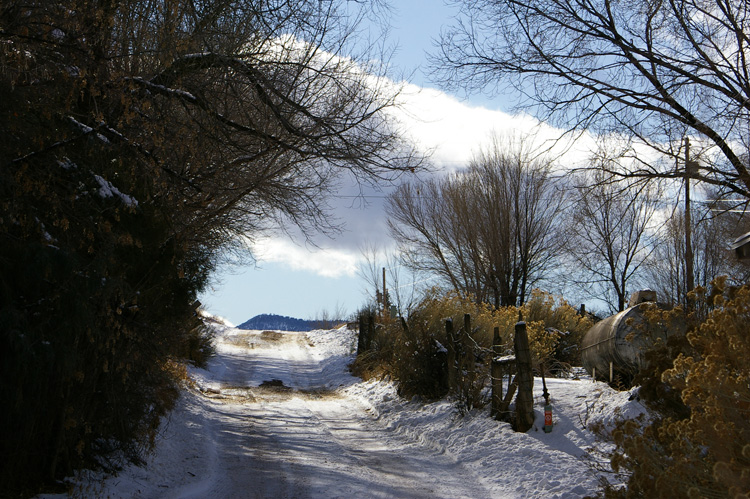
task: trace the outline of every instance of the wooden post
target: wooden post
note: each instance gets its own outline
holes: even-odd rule
[[[508,421],[510,420],[510,414],[508,410],[513,397],[515,393],[518,386],[517,380],[517,376],[512,378],[512,374],[509,378],[509,382],[508,389],[503,399],[498,411],[497,419]]]
[[[514,347],[516,355],[516,360],[518,371],[517,377],[518,381],[518,394],[516,400],[516,411],[515,430],[521,432],[526,432],[533,426],[534,422],[533,397],[533,376],[531,358],[525,322],[519,321],[515,327]]]
[[[446,350],[447,348],[448,383],[449,393],[454,393],[456,389],[456,382],[457,378],[456,373],[457,368],[456,363],[456,342],[454,337],[453,322],[451,318],[447,318],[445,322],[446,335],[447,341]]]
[[[612,383],[613,381],[613,363],[614,362],[610,361],[609,366],[609,382]]]
[[[503,397],[502,390],[503,392],[503,366],[497,361],[501,351],[502,345],[499,331],[499,327],[494,327],[492,354],[493,356],[491,364],[491,385],[492,389],[491,404],[491,417],[497,417]]]
[[[371,347],[372,340],[374,336],[375,320],[375,314],[373,313],[368,314],[367,333],[365,339],[365,349],[368,351]]]
[[[462,356],[460,364],[465,370],[467,374],[468,381],[471,382],[474,378],[475,364],[475,360],[471,343],[471,318],[470,314],[464,314],[464,325],[461,337],[462,341],[461,356]]]
[[[359,316],[359,331],[358,338],[357,355],[362,354],[365,350],[365,343],[366,327],[365,314],[361,313]]]

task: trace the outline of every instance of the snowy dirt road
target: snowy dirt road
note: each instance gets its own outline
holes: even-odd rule
[[[373,497],[491,497],[477,476],[448,455],[428,448],[413,439],[377,422],[365,406],[331,383],[346,385],[347,375],[329,376],[332,358],[319,356],[305,334],[230,330],[218,338],[217,354],[207,370],[196,372],[198,390],[184,397],[164,435],[170,450],[158,450],[153,463],[109,483],[102,493],[119,497],[296,497],[332,498]],[[192,435],[185,435],[185,429],[192,429]]]
[[[615,391],[588,378],[546,380],[552,399],[555,425],[551,433],[545,433],[538,424],[526,433],[513,432],[508,424],[493,420],[484,408],[459,417],[451,399],[427,403],[399,399],[394,384],[387,381],[363,381],[350,375],[346,366],[352,361],[356,333],[347,329],[301,333],[241,330],[228,327],[220,329],[216,339],[217,352],[206,369],[190,369],[194,387],[185,391],[163,428],[154,450],[143,467],[129,466],[116,476],[78,475],[73,497],[154,498],[331,498],[376,497],[485,498],[537,498],[578,499],[594,494],[605,479],[615,486],[623,479],[607,470],[611,444],[600,436],[618,419],[638,416],[645,411],[633,393]],[[535,381],[534,393],[538,416],[543,405],[541,379]]]

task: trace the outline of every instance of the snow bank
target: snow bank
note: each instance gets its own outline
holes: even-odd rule
[[[395,385],[388,381],[358,382],[345,388],[344,393],[355,400],[382,425],[437,452],[450,454],[458,461],[472,468],[487,488],[500,497],[530,497],[575,498],[591,495],[598,489],[601,478],[612,480],[612,476],[596,470],[608,467],[607,455],[613,448],[612,444],[602,439],[618,420],[637,417],[647,411],[631,392],[617,392],[604,383],[595,382],[588,376],[577,379],[546,379],[553,412],[554,427],[550,434],[542,430],[544,403],[541,378],[535,378],[534,385],[536,423],[528,433],[515,433],[508,424],[489,418],[489,408],[473,411],[465,417],[459,417],[455,405],[446,400],[425,404],[418,401],[405,401],[397,395]],[[354,334],[321,332],[310,335],[319,350],[317,354],[324,358],[329,351],[352,361],[354,357],[352,349],[356,339]]]
[[[322,376],[326,379],[326,387],[334,388],[352,385],[362,381],[350,374],[348,367],[354,360],[356,355],[357,339],[357,332],[344,326],[333,330],[316,330],[308,332],[307,336],[314,346],[311,352],[313,357],[320,363]]]
[[[438,452],[446,452],[480,476],[488,489],[499,497],[578,498],[593,494],[597,489],[601,478],[612,479],[610,475],[602,474],[596,467],[608,468],[607,455],[613,448],[594,430],[601,425],[610,428],[616,420],[641,414],[646,410],[639,402],[630,399],[628,392],[618,393],[605,384],[588,380],[547,379],[553,412],[554,426],[551,433],[543,432],[543,404],[541,378],[536,378],[534,387],[536,423],[528,433],[515,433],[508,424],[489,418],[488,409],[476,410],[464,417],[459,417],[454,404],[445,400],[427,404],[400,400],[392,383],[381,381],[354,384],[346,389],[347,395],[356,399],[382,424]]]

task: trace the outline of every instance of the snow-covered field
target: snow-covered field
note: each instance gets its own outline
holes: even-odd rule
[[[486,409],[459,418],[450,400],[427,404],[399,399],[391,382],[364,382],[350,375],[346,367],[353,359],[355,332],[345,329],[304,333],[247,331],[226,327],[217,334],[217,353],[206,370],[191,369],[196,388],[185,391],[171,417],[164,424],[159,442],[145,467],[128,467],[116,476],[80,475],[75,494],[86,497],[142,498],[273,497],[351,498],[356,497],[578,498],[595,493],[601,478],[616,480],[613,474],[596,471],[606,467],[605,453],[611,448],[588,428],[609,427],[617,417],[633,417],[645,409],[626,392],[618,392],[591,380],[546,380],[553,407],[555,425],[551,433],[542,432],[542,379],[535,379],[537,425],[526,433],[514,433],[507,424],[491,419]]]

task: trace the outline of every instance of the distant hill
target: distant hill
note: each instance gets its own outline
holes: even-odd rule
[[[312,320],[306,320],[283,316],[272,314],[260,314],[237,326],[238,329],[253,330],[269,330],[292,331],[309,331],[317,328],[320,321]]]

